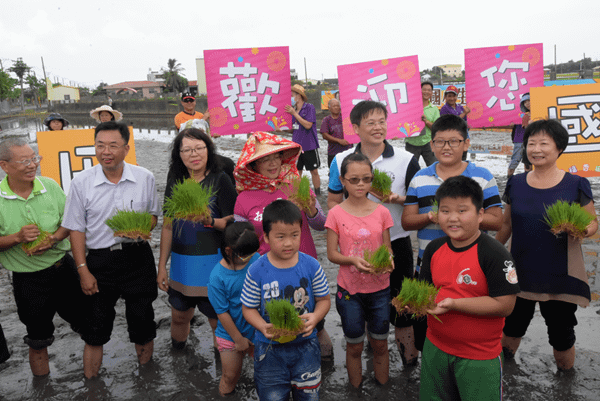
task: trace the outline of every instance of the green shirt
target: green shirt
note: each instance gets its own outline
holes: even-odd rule
[[[405,138],[405,142],[410,144],[414,146],[423,146],[431,141],[431,132],[430,128],[426,126],[425,129],[426,131],[424,135],[409,137]],[[424,107],[424,114],[427,120],[427,121],[434,122],[440,117],[440,112],[438,107],[429,102],[429,104]]]
[[[0,236],[6,236],[19,232],[22,226],[34,223],[38,224],[42,230],[53,233],[59,228],[62,220],[66,198],[64,192],[56,182],[46,177],[36,177],[33,183],[33,189],[27,200],[14,193],[8,185],[8,176],[0,182]],[[70,250],[70,243],[66,239],[56,244],[56,249],[51,249],[38,256],[28,256],[19,244],[0,252],[0,262],[6,269],[17,272],[35,272],[45,269],[64,257],[65,253]]]

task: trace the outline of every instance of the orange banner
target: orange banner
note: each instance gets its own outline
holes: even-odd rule
[[[559,168],[584,177],[600,176],[600,84],[586,84],[584,85],[558,86],[531,88],[531,104],[532,120],[546,118],[558,119],[567,130],[569,134],[568,146],[557,162]]]
[[[74,176],[83,170],[88,169],[98,164],[95,154],[94,139],[94,129],[78,129],[76,130],[49,131],[37,132],[38,152],[44,158],[41,162],[41,175],[54,179],[62,188],[68,194],[71,182]],[[130,136],[129,144],[130,150],[124,161],[136,165],[135,144],[133,134],[133,128],[129,126]]]

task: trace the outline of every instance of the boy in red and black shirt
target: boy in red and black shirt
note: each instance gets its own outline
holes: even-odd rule
[[[478,183],[465,175],[448,178],[438,189],[435,197],[438,203],[438,222],[447,236],[432,241],[425,249],[420,277],[440,288],[432,314],[440,315],[441,323],[437,319],[428,318],[428,329],[422,357],[420,399],[453,400],[502,400],[502,379],[501,340],[504,318],[511,313],[519,290],[514,263],[509,252],[498,241],[478,230],[483,217],[483,191]]]

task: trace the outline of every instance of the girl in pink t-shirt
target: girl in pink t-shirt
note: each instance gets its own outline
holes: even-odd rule
[[[391,250],[391,245],[389,228],[393,226],[393,220],[387,208],[366,198],[373,179],[372,166],[368,158],[359,152],[345,157],[340,170],[340,179],[348,194],[347,199],[330,210],[325,225],[327,229],[327,253],[329,261],[340,265],[337,280],[336,308],[341,318],[344,334],[347,342],[346,353],[346,362],[350,383],[357,388],[362,380],[362,367],[361,358],[365,334],[365,323],[369,332],[369,338],[374,354],[374,368],[375,378],[382,384],[386,383],[389,377],[389,357],[387,343],[389,327],[389,309],[390,289],[389,272],[375,275],[370,265],[364,258],[365,249],[374,251],[384,243]]]

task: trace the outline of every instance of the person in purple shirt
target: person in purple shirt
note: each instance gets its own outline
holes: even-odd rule
[[[457,103],[458,91],[455,85],[450,85],[446,88],[444,96],[445,103],[440,110],[440,115],[445,115],[447,114],[456,115],[462,118],[467,122],[467,114],[469,114],[471,110],[468,106],[463,106],[459,103]],[[462,156],[462,160],[465,161],[467,156],[468,151],[464,151]]]
[[[303,169],[310,171],[314,188],[315,195],[320,195],[320,177],[318,173],[320,162],[318,151],[319,146],[316,127],[316,111],[314,106],[307,102],[307,98],[304,89],[301,85],[297,84],[291,88],[292,92],[292,105],[285,105],[285,111],[292,115],[292,121],[293,129],[287,132],[293,132],[292,141],[301,145],[303,153],[299,156],[297,167],[300,174]]]
[[[352,146],[344,137],[343,126],[341,112],[341,105],[339,100],[334,98],[329,100],[328,104],[328,108],[330,115],[324,118],[321,125],[320,132],[322,136],[328,143],[328,166],[330,166],[336,154],[351,148]]]

